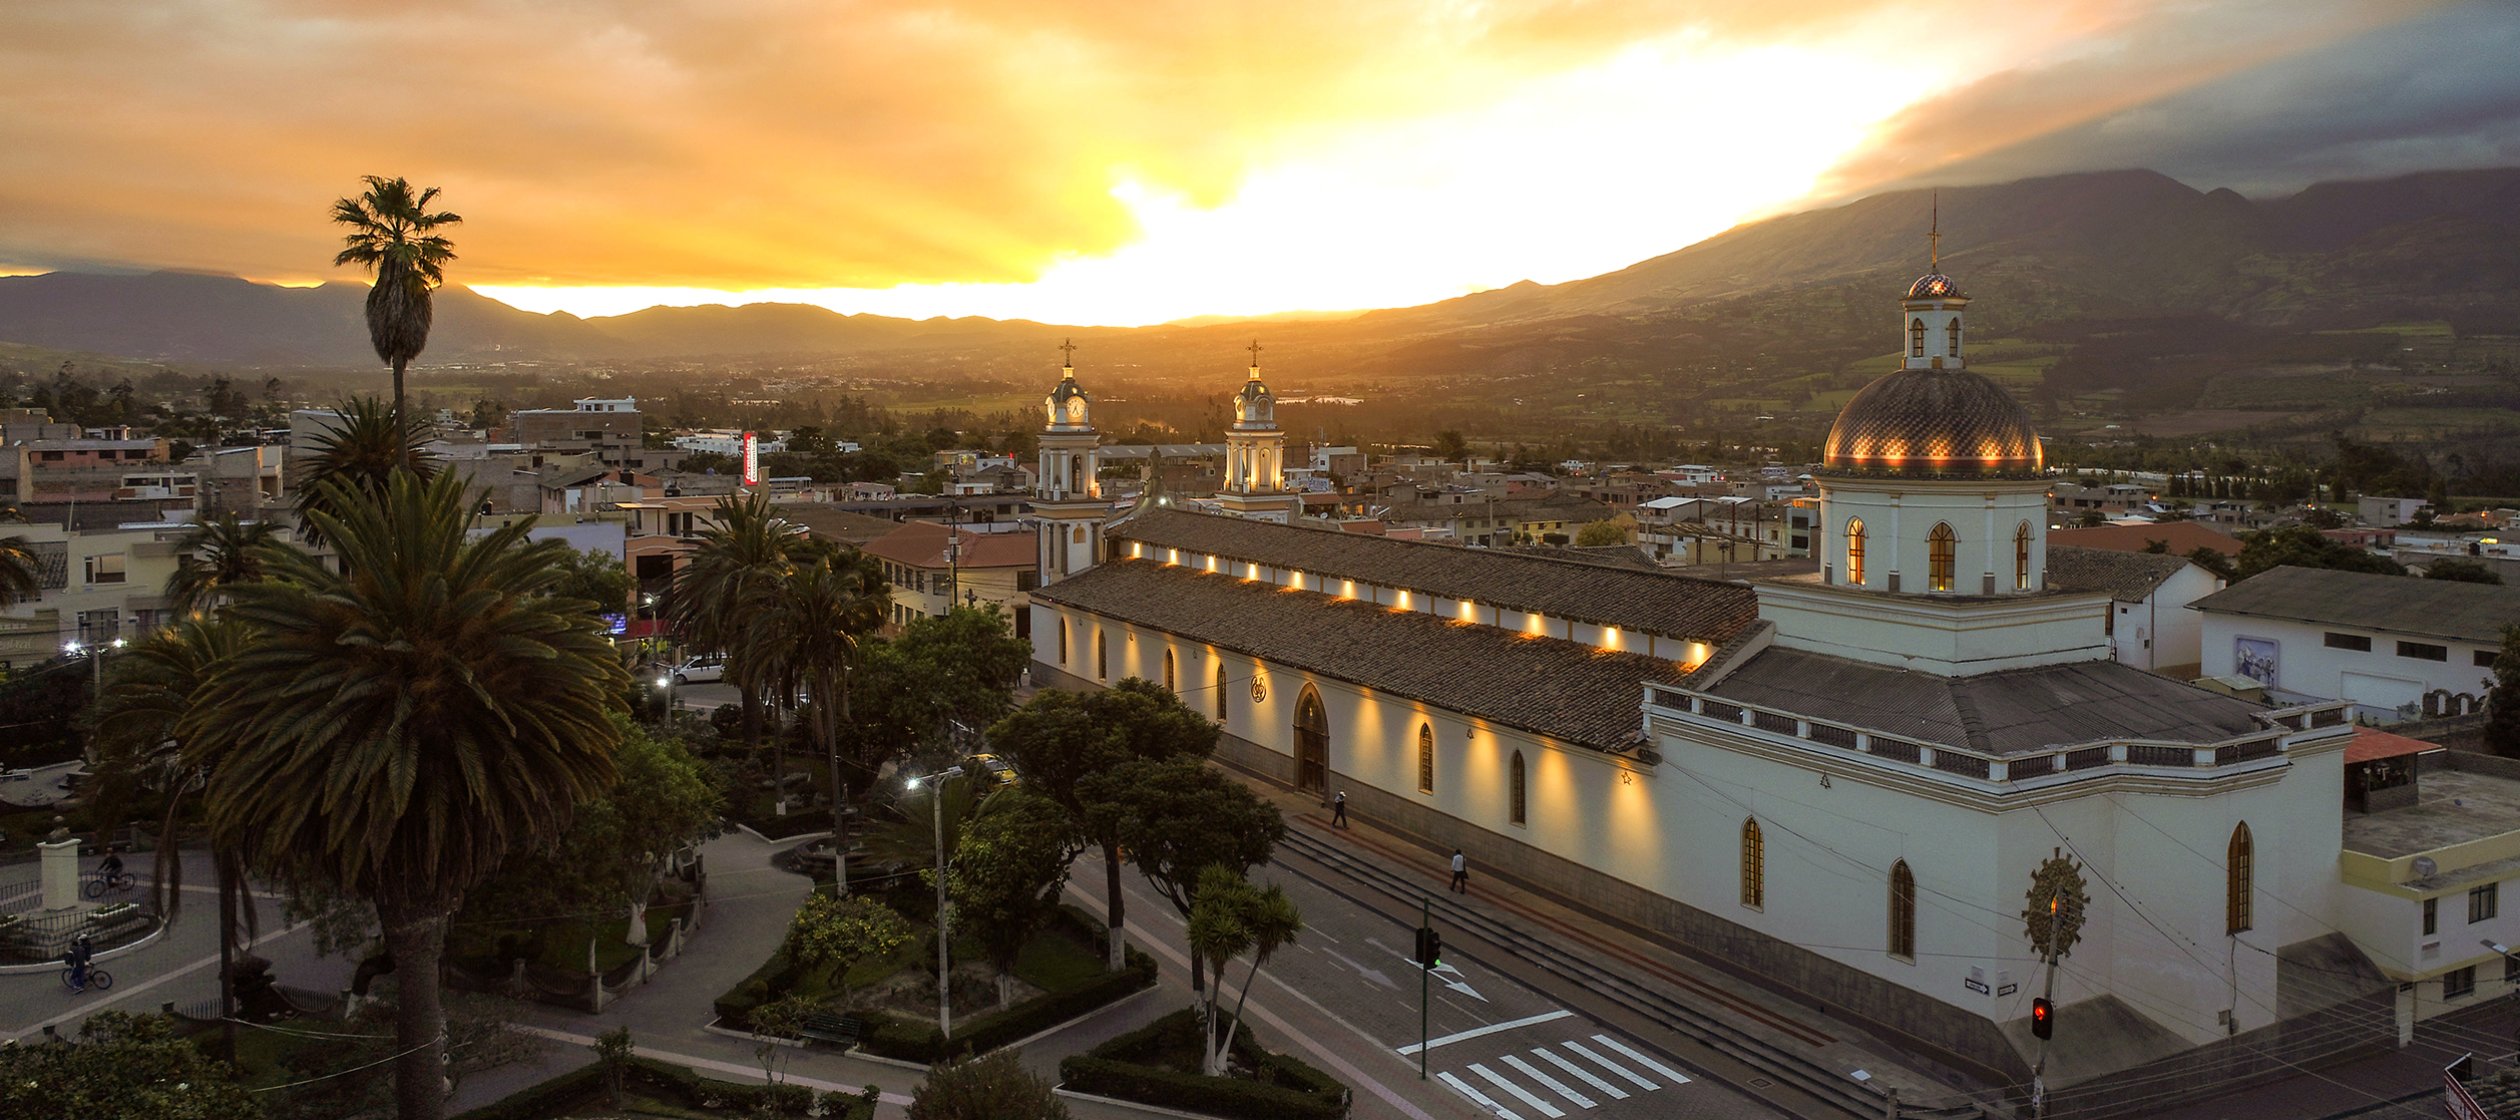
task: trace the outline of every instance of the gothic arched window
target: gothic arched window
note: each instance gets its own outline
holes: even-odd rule
[[[1435,740],[1430,724],[1422,723],[1418,733],[1417,777],[1419,792],[1431,794],[1434,789],[1435,767]]]
[[[1229,696],[1225,663],[1220,655],[1216,666],[1214,687],[1215,695],[1215,718],[1221,722],[1227,720],[1229,712],[1228,705]]]
[[[2252,902],[2254,867],[2254,847],[2251,832],[2243,821],[2236,828],[2230,839],[2227,852],[2227,935],[2234,935],[2252,928]]]
[[[2031,587],[2030,573],[2032,532],[2028,521],[2023,521],[2018,525],[2014,539],[2016,575],[2015,582],[2016,590],[2027,591]]]
[[[1764,848],[1762,831],[1753,818],[1746,819],[1741,830],[1740,889],[1741,904],[1752,909],[1762,909],[1764,904]]]
[[[1961,352],[1961,326],[1959,318],[1955,316],[1948,323],[1946,328],[1947,342],[1947,353],[1949,357],[1958,358]]]
[[[1908,865],[1902,860],[1894,864],[1890,877],[1888,952],[1892,955],[1912,960],[1916,955],[1916,885]]]
[[[1953,590],[1956,561],[1956,534],[1948,523],[1938,522],[1929,533],[1929,591],[1946,592]]]
[[[1926,329],[1922,319],[1917,318],[1912,320],[1910,328],[1910,353],[1912,357],[1925,357],[1925,343]]]
[[[1059,664],[1064,668],[1069,664],[1071,651],[1070,640],[1070,632],[1068,620],[1062,617],[1059,622],[1059,636],[1058,640]]]
[[[1849,519],[1846,530],[1846,573],[1849,582],[1861,586],[1865,579],[1866,533],[1863,521],[1859,518]]]
[[[1511,755],[1509,782],[1509,818],[1512,824],[1522,825],[1527,823],[1527,782],[1524,756],[1519,750]]]
[[[1178,693],[1175,656],[1173,650],[1167,649],[1164,654],[1163,668],[1165,689],[1169,692]]]

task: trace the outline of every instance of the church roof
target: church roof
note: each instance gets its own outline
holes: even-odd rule
[[[2520,623],[2520,587],[2284,566],[2259,574],[2195,602],[2192,609],[2477,643],[2499,646],[2503,627]]]
[[[2043,451],[2027,411],[2008,392],[1984,376],[1959,368],[1910,368],[1891,373],[1868,384],[1851,399],[1834,421],[1823,447],[1824,469],[1831,474],[1912,477],[2036,476],[2043,468]]]
[[[1154,511],[1112,531],[1115,537],[1167,548],[1181,548],[1282,568],[1542,614],[1721,645],[1757,620],[1756,592],[1747,587],[1717,580],[1636,570],[1583,560],[1535,556],[1166,510]]]
[[[1514,633],[1312,592],[1297,592],[1185,567],[1124,558],[1031,592],[1034,601],[1062,605],[1435,706],[1593,749],[1616,750],[1640,732],[1638,709],[1646,683],[1685,685],[1693,675],[1668,659],[1604,651],[1559,639],[1523,637]]]
[[[2052,538],[2047,553],[2047,586],[2069,592],[2108,592],[2114,601],[2139,602],[2191,563],[2184,556],[2055,545]]]
[[[2107,739],[2140,739],[2203,744],[2264,729],[2251,715],[2264,707],[2106,660],[2027,668],[1963,677],[1946,677],[1803,651],[1770,647],[1751,658],[1703,691],[1724,698],[1929,743],[1964,747],[1988,754],[2030,754],[2061,746]]]

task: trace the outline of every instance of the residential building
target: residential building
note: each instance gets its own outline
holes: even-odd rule
[[[2201,647],[2205,674],[2247,676],[2283,696],[2349,700],[2363,719],[2386,722],[2479,710],[2489,687],[2504,628],[2520,622],[2520,587],[2281,566],[2194,602],[2202,616]]]
[[[984,533],[926,521],[909,521],[863,547],[866,554],[878,561],[891,584],[892,606],[888,622],[898,628],[918,618],[940,616],[956,605],[993,604],[1008,613],[1019,637],[1030,636],[1029,597],[1038,584],[1037,538],[1028,532]]]

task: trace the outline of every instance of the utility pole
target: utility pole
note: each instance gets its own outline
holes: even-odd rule
[[[1419,962],[1421,967],[1421,1043],[1418,1054],[1420,1061],[1420,1077],[1422,1081],[1427,1079],[1427,1065],[1430,979],[1434,966],[1433,959],[1423,959]],[[1422,896],[1422,915],[1420,939],[1422,955],[1427,951],[1423,948],[1431,939],[1431,897]]]
[[[2053,1001],[2060,919],[2062,885],[2051,894],[2047,943],[2044,947],[2045,976],[2042,995],[2034,1012],[2034,1025],[2038,1026],[2039,1045],[2034,1067],[2032,1102],[2034,1120],[2045,1120],[2047,1109],[2044,1082],[2044,1069],[2049,1047],[2049,1035],[2053,1030]]]

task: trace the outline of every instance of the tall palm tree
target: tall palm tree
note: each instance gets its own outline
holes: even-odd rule
[[[417,431],[374,397],[354,397],[337,410],[335,419],[313,440],[313,448],[299,471],[299,505],[302,516],[327,508],[328,495],[339,494],[349,501],[371,503],[382,498],[395,474],[407,470],[427,480],[437,473],[435,461],[418,450]],[[321,544],[320,533],[309,516],[302,522],[309,543]]]
[[[727,655],[727,679],[738,687],[743,707],[743,732],[748,752],[759,748],[762,729],[762,693],[770,682],[766,663],[754,650],[766,636],[759,622],[769,600],[812,545],[792,524],[774,513],[765,493],[722,496],[713,507],[714,524],[702,533],[688,563],[674,577],[669,614],[682,639],[694,648]]]
[[[405,373],[408,364],[424,350],[433,321],[432,291],[443,283],[443,265],[455,257],[451,241],[433,230],[461,223],[461,217],[450,212],[428,212],[439,192],[434,186],[416,192],[404,178],[362,177],[368,188],[359,195],[337,199],[332,208],[332,220],[349,228],[334,265],[358,264],[370,273],[373,283],[365,304],[366,320],[375,354],[393,368],[393,415],[406,418]]]
[[[42,565],[24,536],[0,537],[0,608],[32,600],[40,596]]]
[[[197,616],[216,607],[229,587],[262,579],[261,553],[278,538],[278,526],[266,521],[245,522],[228,512],[187,532],[177,544],[182,555],[167,580],[163,594],[178,612]]]
[[[860,551],[812,547],[768,595],[752,630],[757,639],[749,653],[782,695],[804,694],[808,738],[829,763],[834,820],[835,886],[838,893],[846,896],[848,836],[842,807],[845,800],[839,753],[840,727],[848,717],[848,677],[855,664],[860,638],[881,626],[888,598],[880,569]]]
[[[165,840],[174,837],[189,793],[197,788],[198,774],[183,762],[184,742],[176,730],[218,668],[252,642],[250,629],[230,619],[196,616],[154,633],[111,662],[105,689],[100,690],[93,716],[99,753],[98,828],[108,836],[117,828],[121,808],[138,786],[151,783],[165,791],[166,802],[158,836]],[[234,1061],[234,1012],[231,968],[235,946],[250,935],[256,922],[244,864],[234,847],[216,847],[212,852],[219,904],[220,988],[228,1060]],[[158,903],[171,921],[179,912],[182,898],[182,863],[175,843],[158,844],[154,882]]]
[[[551,843],[566,827],[577,804],[611,784],[620,729],[611,718],[628,678],[584,603],[543,594],[560,576],[561,541],[528,542],[528,522],[476,535],[467,495],[451,474],[425,481],[407,472],[395,475],[378,501],[365,501],[341,482],[328,483],[310,516],[344,562],[338,573],[311,555],[276,544],[265,551],[266,582],[236,586],[222,613],[256,629],[259,639],[221,666],[178,726],[187,763],[208,769],[208,823],[214,844],[234,848],[248,864],[340,891],[373,904],[400,980],[395,1076],[402,1120],[433,1120],[442,1114],[443,1011],[438,978],[448,921],[467,893],[520,847]]]

